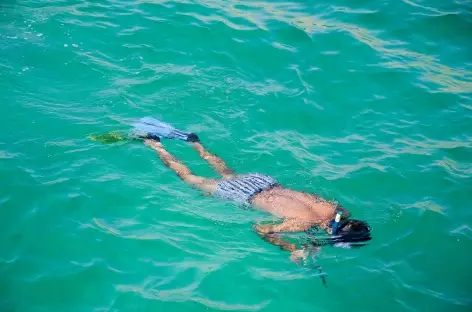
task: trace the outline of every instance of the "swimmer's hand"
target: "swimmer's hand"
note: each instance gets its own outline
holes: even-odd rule
[[[306,250],[302,249],[298,250],[295,250],[291,252],[290,259],[293,262],[298,265],[300,265],[303,259],[303,262],[306,262],[308,256]]]
[[[259,224],[254,226],[254,230],[260,235],[265,235],[274,233],[273,232],[273,226],[271,225],[261,225]]]

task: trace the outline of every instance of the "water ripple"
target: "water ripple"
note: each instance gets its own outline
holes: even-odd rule
[[[425,3],[420,1],[333,3],[196,0],[192,1],[153,0],[145,1],[32,1],[3,3],[0,40],[2,109],[1,157],[0,236],[3,246],[0,256],[1,287],[13,310],[195,310],[277,310],[324,311],[341,310],[348,301],[354,310],[442,310],[463,309],[469,307],[466,251],[472,238],[469,212],[472,143],[468,115],[471,109],[472,75],[467,31],[471,26],[470,5],[462,1]],[[258,221],[273,221],[267,215],[208,198],[185,185],[156,158],[154,153],[137,142],[103,145],[86,139],[89,134],[125,130],[141,115],[156,115],[199,135],[208,147],[220,155],[238,172],[262,171],[277,177],[284,185],[321,194],[348,207],[356,218],[368,219],[375,234],[370,247],[351,250],[323,248],[314,261],[327,273],[328,287],[324,289],[317,270],[293,266],[287,254],[261,241],[251,228]],[[164,144],[198,174],[216,178],[216,174],[184,144],[172,141]],[[449,255],[447,271],[440,255]]]

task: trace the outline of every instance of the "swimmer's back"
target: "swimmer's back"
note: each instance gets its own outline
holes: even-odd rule
[[[321,223],[329,221],[333,219],[336,213],[336,204],[322,199],[316,196],[310,194],[284,188],[285,187],[277,186],[254,196],[251,201],[252,204],[268,212],[281,218],[294,219],[298,219],[301,221],[312,223]]]

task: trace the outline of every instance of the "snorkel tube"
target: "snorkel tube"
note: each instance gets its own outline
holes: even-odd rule
[[[332,226],[332,235],[336,235],[339,227],[339,223],[341,219],[342,213],[342,211],[338,211],[335,217],[335,219]]]

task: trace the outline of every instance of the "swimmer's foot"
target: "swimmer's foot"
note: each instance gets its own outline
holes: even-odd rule
[[[186,139],[187,142],[200,142],[198,135],[194,133],[189,133]]]
[[[144,117],[134,124],[134,127],[131,131],[131,135],[138,138],[145,139],[153,139],[157,138],[164,139],[176,139],[189,142],[199,142],[198,136],[194,133],[187,132],[177,129],[171,125],[167,123],[161,121],[155,118],[149,117]]]

